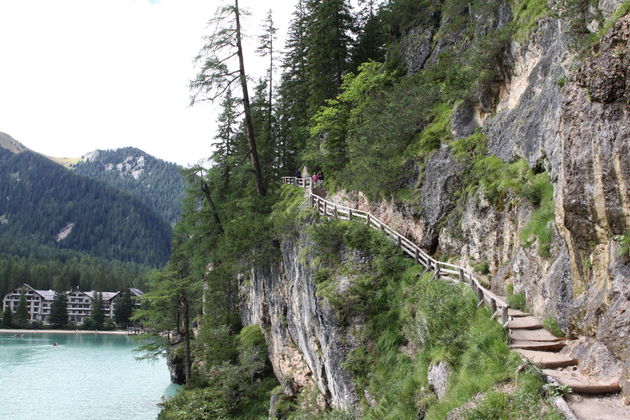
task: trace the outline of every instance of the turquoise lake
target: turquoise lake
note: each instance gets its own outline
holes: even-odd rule
[[[177,386],[170,383],[169,373],[165,361],[136,361],[137,352],[133,351],[140,343],[131,337],[120,335],[72,334],[40,334],[24,334],[24,338],[16,337],[11,334],[0,334],[0,419],[23,420],[82,420],[86,419],[105,420],[140,420],[155,419],[160,410],[159,404],[164,396],[169,396],[175,393]]]

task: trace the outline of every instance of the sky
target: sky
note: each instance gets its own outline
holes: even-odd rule
[[[207,103],[190,107],[189,81],[196,75],[193,60],[203,44],[203,36],[210,34],[207,24],[222,0],[0,0],[0,130],[37,152],[56,157],[78,157],[96,149],[112,149],[129,146],[137,147],[159,158],[186,166],[190,166],[210,156],[218,106]],[[254,54],[256,39],[267,11],[271,8],[279,31],[277,45],[282,47],[295,0],[240,0],[240,6],[252,12],[242,25],[250,39],[245,45],[247,70],[256,78],[264,74],[265,62]]]

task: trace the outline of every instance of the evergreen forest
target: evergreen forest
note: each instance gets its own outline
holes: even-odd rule
[[[597,34],[586,30],[588,2],[566,1],[555,9],[543,0],[503,1],[414,0],[360,1],[354,8],[348,0],[296,0],[283,54],[279,54],[273,16],[270,11],[260,27],[244,27],[239,1],[225,1],[212,17],[195,63],[197,75],[190,83],[192,105],[209,100],[220,106],[211,168],[195,167],[183,171],[190,188],[182,201],[182,217],[173,229],[172,252],[165,267],[152,277],[143,308],[134,318],[152,329],[155,341],[142,347],[148,357],[165,355],[181,367],[182,390],[165,404],[159,419],[380,419],[441,418],[482,391],[489,397],[468,413],[468,418],[560,418],[540,390],[544,381],[537,370],[522,367],[508,348],[505,333],[475,301],[469,290],[433,281],[417,266],[402,258],[381,234],[355,224],[324,220],[307,208],[302,190],[280,185],[280,178],[300,171],[324,173],[326,194],[351,192],[371,203],[383,202],[414,216],[423,216],[422,196],[430,159],[443,152],[457,170],[457,181],[445,187],[452,200],[435,226],[456,225],[469,204],[482,202],[495,212],[508,211],[525,202],[531,215],[512,241],[546,263],[552,252],[554,210],[552,177],[546,165],[529,163],[522,155],[500,157],[491,153],[488,133],[479,128],[454,137],[454,116],[464,109],[491,116],[496,112],[502,86],[510,76],[511,64],[506,58],[511,44],[527,40],[545,17],[569,22],[572,48],[584,57],[610,26],[630,10],[627,0]],[[272,273],[290,262],[285,258],[290,242],[305,246],[295,259],[314,270],[315,300],[330,312],[334,325],[350,337],[345,344],[353,349],[338,368],[348,373],[358,398],[350,409],[330,406],[331,395],[318,396],[317,388],[290,389],[290,379],[280,383],[271,366],[269,339],[284,322],[273,325],[266,319],[244,326],[244,297],[259,273]],[[429,364],[448,361],[458,382],[440,402],[426,383]],[[244,35],[257,33],[258,53],[268,65],[261,76],[249,67],[243,47]],[[157,221],[129,213],[135,220],[132,244],[146,247],[145,227],[162,237]],[[47,221],[43,227],[21,225],[34,235],[53,236],[70,220],[80,223],[78,216]],[[79,229],[79,237],[61,243],[71,249],[99,249],[100,242]],[[438,249],[438,232],[427,232],[423,247],[445,261],[454,256]],[[158,265],[168,253],[168,248],[147,247],[143,262]],[[4,169],[14,188],[28,179],[15,169]],[[31,154],[5,160],[4,168],[16,160],[37,161]],[[123,248],[113,248],[120,260],[134,261]],[[332,281],[337,275],[351,278],[343,288]],[[123,226],[111,226],[115,237],[127,237]],[[502,384],[515,384],[511,393],[500,392]]]
[[[158,159],[136,148],[128,147],[114,150],[96,150],[72,166],[75,173],[90,178],[100,180],[132,195],[148,206],[168,223],[173,226],[178,220],[181,214],[181,203],[186,187],[181,171],[178,165]]]
[[[160,266],[168,259],[170,248],[170,226],[138,199],[132,197],[101,182],[77,175],[57,164],[33,152],[24,152],[14,155],[4,152],[0,164],[0,193],[3,199],[0,205],[0,236],[12,239],[16,246],[26,241],[57,248],[85,252],[98,257],[155,266]],[[65,229],[68,236],[61,235]]]

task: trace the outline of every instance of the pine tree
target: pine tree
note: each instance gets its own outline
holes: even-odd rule
[[[55,297],[51,306],[50,316],[49,314],[48,320],[51,325],[56,328],[65,328],[68,324],[67,301],[67,295],[62,291],[56,293]]]
[[[18,305],[16,310],[15,319],[15,323],[18,328],[26,328],[29,324],[30,317],[29,316],[29,309],[27,303],[26,296],[24,287],[22,288]]]
[[[273,119],[268,112],[272,108],[272,104],[268,100],[268,84],[266,80],[260,79],[254,90],[254,95],[252,99],[252,118],[255,128],[259,134],[259,153],[261,157],[263,169],[266,175],[266,182],[268,183],[272,177],[278,176],[277,166],[275,137],[273,131]]]
[[[103,310],[102,303],[102,293],[93,292],[93,295],[91,317],[94,321],[97,329],[102,329],[105,319],[105,314]]]
[[[13,317],[13,313],[9,306],[7,306],[4,311],[3,313],[2,320],[2,326],[5,328],[13,328],[14,326]]]
[[[306,4],[308,12],[307,37],[307,75],[310,92],[309,102],[311,114],[315,112],[320,106],[324,105],[326,100],[334,98],[339,92],[342,81],[342,77],[349,69],[349,51],[352,40],[350,34],[353,27],[353,18],[351,14],[348,0],[308,0]]]
[[[379,9],[378,2],[374,0],[360,0],[359,3],[362,7],[358,15],[358,33],[352,49],[352,70],[355,71],[363,63],[371,60],[383,62],[385,58],[386,46],[388,34],[383,19],[384,9]]]
[[[217,129],[215,138],[215,151],[212,158],[221,169],[222,179],[222,185],[221,190],[224,195],[229,187],[231,175],[234,167],[238,164],[237,147],[236,140],[238,129],[238,115],[237,106],[239,106],[239,99],[233,97],[231,89],[228,89],[221,103],[222,110],[217,119]]]
[[[283,71],[278,89],[278,100],[276,105],[278,125],[277,143],[276,150],[280,168],[284,169],[285,174],[292,173],[297,168],[298,154],[303,151],[308,134],[308,122],[309,116],[308,112],[309,90],[306,75],[307,48],[306,44],[307,28],[307,12],[304,0],[298,0],[289,28],[285,45],[285,53],[282,62]]]
[[[201,66],[200,72],[190,85],[193,92],[192,100],[193,104],[200,101],[214,101],[223,96],[235,84],[240,84],[242,96],[241,103],[243,108],[245,129],[248,145],[248,153],[253,169],[257,196],[262,196],[266,195],[266,188],[258,154],[256,138],[252,119],[250,102],[242,43],[241,10],[239,8],[238,0],[234,0],[234,5],[221,7],[209,24],[216,26],[214,33],[208,37],[207,41],[197,59]]]
[[[266,74],[265,86],[267,91],[267,97],[264,105],[265,111],[265,119],[264,123],[260,125],[258,132],[262,133],[262,148],[266,148],[275,152],[275,142],[273,114],[273,96],[274,90],[273,77],[273,73],[275,69],[274,52],[274,42],[276,38],[277,29],[274,25],[272,11],[269,10],[264,22],[263,29],[263,34],[258,37],[259,41],[259,45],[256,51],[260,56],[268,58],[269,62]],[[273,163],[269,167],[273,168],[274,156],[270,156],[265,159],[262,151],[263,161],[269,160]],[[268,173],[268,176],[278,176],[277,172],[273,173]]]
[[[133,302],[130,291],[126,290],[121,293],[121,297],[117,299],[114,310],[114,319],[117,325],[121,327],[125,328],[129,326],[133,308]]]

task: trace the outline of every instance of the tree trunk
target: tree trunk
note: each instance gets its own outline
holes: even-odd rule
[[[252,117],[248,92],[241,38],[240,11],[239,12],[238,0],[235,0],[236,41],[237,45],[237,53],[239,60],[239,69],[243,103],[245,118],[245,125],[249,148],[249,152],[255,176],[256,191],[258,196],[263,196],[267,193],[264,181],[257,151]]]
[[[268,132],[269,140],[273,146],[275,152],[275,143],[272,132],[272,109],[273,87],[273,32],[270,32],[270,44],[269,53],[270,57],[269,70],[269,81],[268,104],[267,114]],[[272,167],[276,167],[273,164]]]
[[[189,383],[191,378],[191,360],[190,337],[189,307],[188,299],[183,295],[182,295],[180,299],[181,304],[183,313],[184,345],[184,353],[185,373],[185,377],[186,383]]]
[[[206,198],[213,212],[213,216],[215,223],[218,227],[220,233],[223,233],[223,229],[221,221],[219,216],[218,211],[213,199],[212,199],[210,190],[206,182],[201,177],[201,190]]]

